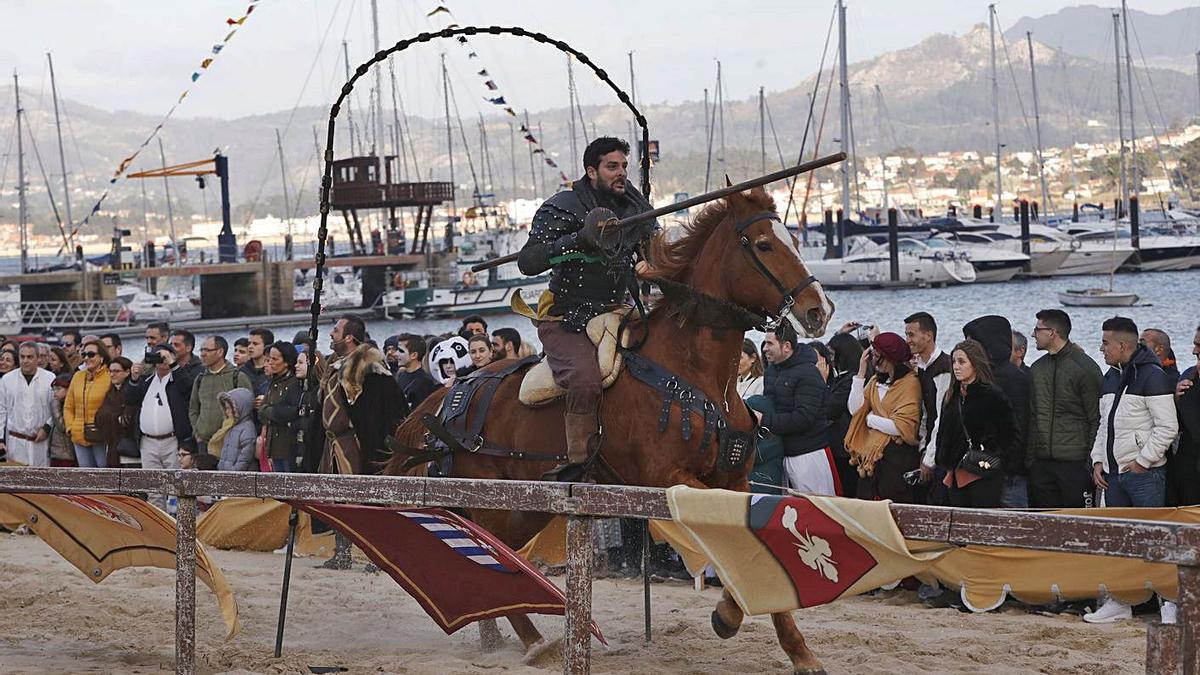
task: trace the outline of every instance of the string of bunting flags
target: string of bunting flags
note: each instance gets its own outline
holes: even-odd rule
[[[243,14],[237,18],[229,17],[224,21],[228,31],[219,42],[211,46],[210,54],[201,60],[196,69],[191,73],[188,85],[158,123],[134,151],[120,162],[109,181],[110,185],[115,184],[126,172],[131,164],[140,154],[157,136],[167,122],[189,94],[196,83],[247,20],[261,0],[250,0]],[[84,219],[72,228],[71,237],[75,236],[83,226],[87,225],[91,217],[97,214],[110,191],[106,189]]]
[[[504,113],[512,117],[518,116],[512,105],[508,103],[505,96],[499,93],[500,87],[492,77],[486,67],[477,70],[477,74],[482,80],[482,84],[489,93],[496,92],[495,96],[483,96],[484,100],[502,109]],[[534,136],[526,124],[521,124],[520,129],[526,142],[532,147],[532,153],[540,155],[545,165],[558,170],[561,183],[561,187],[569,186],[572,180],[560,169],[555,161],[549,156],[539,139]],[[444,4],[440,4],[426,14],[429,19],[442,14],[449,22],[453,17],[453,12]],[[470,49],[470,41],[466,36],[460,35],[456,39],[459,44],[468,49],[468,59],[479,59],[478,53]],[[458,28],[459,24],[450,22],[444,27],[450,29]]]

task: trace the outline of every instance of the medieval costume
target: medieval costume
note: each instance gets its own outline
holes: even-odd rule
[[[553,304],[545,318],[538,323],[538,334],[556,383],[567,391],[565,399],[565,419],[568,463],[550,472],[563,479],[562,469],[584,464],[600,446],[599,405],[602,389],[602,379],[597,360],[597,350],[584,331],[588,321],[625,303],[627,292],[636,285],[632,258],[619,256],[610,259],[588,244],[581,236],[587,214],[597,207],[607,208],[619,219],[652,210],[649,202],[629,184],[621,194],[597,190],[586,176],[574,182],[571,189],[558,193],[543,203],[533,217],[529,238],[518,259],[518,266],[524,275],[535,276],[550,270],[549,290],[553,295]]]
[[[5,442],[8,460],[31,466],[50,466],[49,455],[49,439],[54,423],[54,410],[57,406],[52,393],[53,374],[39,367],[31,377],[18,370],[13,370],[0,379],[0,436]],[[42,440],[38,440],[39,432],[43,432]]]
[[[369,475],[377,473],[387,459],[386,439],[392,436],[409,411],[408,403],[385,364],[382,352],[367,343],[357,347],[345,357],[331,363],[331,371],[324,384],[321,423],[325,430],[326,442],[320,468],[322,473]],[[340,534],[336,539],[334,555],[322,566],[332,569],[348,569],[350,565],[350,541]]]

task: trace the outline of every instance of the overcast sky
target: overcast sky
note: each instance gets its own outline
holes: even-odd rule
[[[627,52],[634,51],[638,100],[653,102],[699,100],[705,87],[713,87],[716,59],[722,59],[727,101],[752,96],[761,84],[769,90],[787,89],[817,68],[833,6],[828,0],[613,0],[598,2],[523,0],[379,0],[381,42],[385,45],[422,31],[443,28],[450,20],[461,25],[515,25],[544,32],[576,46],[612,73],[623,88],[629,83]],[[6,86],[15,68],[34,105],[49,95],[45,53],[52,51],[60,96],[102,108],[162,114],[188,85],[191,73],[228,31],[225,19],[242,15],[248,0],[0,0],[0,64]],[[176,116],[232,117],[291,109],[294,104],[325,104],[344,80],[340,42],[348,40],[351,64],[358,65],[371,53],[370,0],[264,0],[195,86]],[[513,38],[475,37],[472,48],[480,58],[467,60],[468,49],[446,41],[409,50],[395,62],[399,89],[412,113],[441,114],[439,52],[444,51],[463,116],[497,111],[481,99],[487,93],[475,71],[486,67],[511,105],[533,111],[567,104],[565,58],[551,47],[528,45]],[[984,0],[850,0],[848,4],[850,62],[911,45],[936,32],[961,34],[988,17]],[[1078,3],[1053,0],[1000,0],[996,10],[1004,28],[1026,15],[1038,16]],[[1186,0],[1142,0],[1131,7],[1159,14],[1195,4]],[[583,103],[611,101],[590,78],[576,72]],[[451,8],[453,17],[425,15],[439,3]]]

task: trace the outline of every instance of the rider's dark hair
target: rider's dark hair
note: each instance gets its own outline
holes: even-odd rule
[[[585,169],[589,167],[598,169],[601,158],[605,155],[618,150],[628,156],[630,152],[630,146],[626,141],[613,137],[598,137],[590,143],[584,151],[583,160]]]

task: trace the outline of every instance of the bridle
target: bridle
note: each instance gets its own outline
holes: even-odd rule
[[[759,258],[746,231],[749,226],[762,220],[767,220],[777,223],[781,222],[779,218],[775,213],[768,211],[761,211],[741,220],[735,224],[735,229],[739,236],[739,242],[742,250],[746,252],[757,269],[782,295],[781,303],[775,315],[769,315],[763,327],[767,330],[774,330],[785,318],[787,313],[791,311],[795,303],[794,297],[817,281],[816,277],[811,274],[794,288],[789,291]]]

